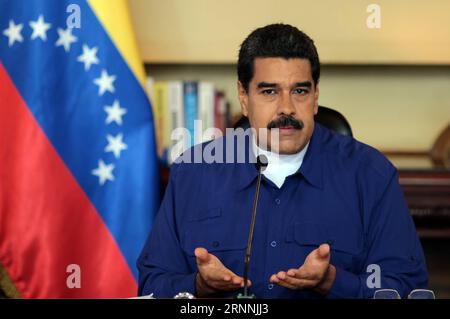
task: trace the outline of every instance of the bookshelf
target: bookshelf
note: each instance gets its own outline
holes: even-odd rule
[[[324,63],[322,67],[319,104],[339,110],[349,121],[356,138],[383,151],[428,152],[438,136],[450,121],[450,66],[416,65],[337,65]],[[146,68],[147,74],[158,80],[170,80],[174,79],[208,81],[215,83],[217,87],[225,92],[234,116],[240,113],[240,107],[237,95],[236,85],[237,77],[235,64],[147,63]]]
[[[402,0],[395,1],[383,0],[378,1],[381,11],[381,29],[367,28],[368,4],[357,0],[347,0],[345,4],[332,0],[313,2],[302,0],[282,0],[276,3],[266,0],[226,1],[189,0],[189,6],[185,0],[130,0],[131,15],[141,54],[146,64],[147,73],[159,80],[188,80],[211,81],[227,95],[233,116],[240,112],[236,89],[236,74],[235,67],[240,43],[251,31],[260,26],[276,22],[290,23],[305,31],[313,38],[317,46],[322,65],[320,104],[336,109],[345,115],[351,124],[356,138],[381,150],[392,151],[425,152],[429,150],[438,135],[450,122],[450,22],[450,1],[436,0],[427,2]]]

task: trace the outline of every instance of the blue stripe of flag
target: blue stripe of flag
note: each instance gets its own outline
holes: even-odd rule
[[[99,213],[118,244],[136,278],[137,274],[135,263],[150,229],[159,198],[157,162],[153,119],[150,104],[142,88],[105,31],[89,6],[85,1],[36,0],[30,1],[17,1],[0,0],[0,59],[39,124]],[[55,46],[58,39],[57,28],[66,29],[67,5],[76,3],[81,9],[81,28],[71,30],[78,40],[70,45],[70,51],[66,52],[62,46]],[[40,15],[51,25],[45,42],[39,38],[31,40],[32,29],[28,22],[37,20]],[[114,93],[106,92],[100,97],[98,87],[93,81],[100,77],[102,70],[116,76]],[[99,178],[92,173],[101,158],[107,164],[113,164],[114,181],[107,180],[103,185],[99,185]],[[107,114],[103,107],[113,105],[116,100],[127,112],[123,117],[122,126],[114,122],[106,124]],[[120,158],[116,158],[112,152],[104,152],[108,143],[106,135],[116,136],[123,133],[123,140],[128,148],[120,153]],[[98,64],[93,64],[87,72],[84,68],[84,64],[76,60],[83,52],[83,43],[90,48],[97,47]],[[21,33],[24,41],[8,46],[8,38],[3,33],[11,20],[16,24],[24,24]]]

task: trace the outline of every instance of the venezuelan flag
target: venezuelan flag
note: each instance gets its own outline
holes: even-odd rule
[[[126,1],[120,0],[79,1],[45,0],[0,0],[0,264],[22,298],[92,298],[129,297],[137,295],[137,275],[136,260],[150,230],[159,199],[157,159],[154,134],[154,124],[150,103],[143,88],[144,74],[137,52]]]

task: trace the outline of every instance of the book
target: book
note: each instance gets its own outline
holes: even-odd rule
[[[171,150],[176,142],[174,133],[176,132],[175,130],[184,128],[184,106],[183,99],[184,101],[183,85],[183,81],[168,81],[168,90],[169,92],[168,97],[170,130],[169,135],[170,139],[167,152],[171,155]],[[168,164],[170,165],[172,162],[172,156],[168,156]]]
[[[154,109],[156,109],[156,113],[155,122],[157,129],[157,137],[158,153],[159,157],[166,161],[167,157],[167,153],[170,146],[170,129],[169,106],[168,86],[167,82],[155,82],[154,87]]]
[[[201,139],[203,143],[214,138],[212,135],[205,135],[205,130],[214,128],[214,116],[215,106],[214,108],[215,100],[215,91],[214,84],[209,82],[200,82],[198,92],[199,99],[198,110],[198,117],[201,122],[201,128],[202,134]]]
[[[195,121],[198,117],[198,82],[191,81],[184,83],[184,113],[185,117],[184,120],[185,126],[188,131],[190,135],[190,145],[187,146],[193,146],[198,139],[195,135],[196,131],[195,130]]]

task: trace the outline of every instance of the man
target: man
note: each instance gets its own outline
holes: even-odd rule
[[[372,298],[376,289],[387,288],[396,289],[403,297],[414,289],[427,287],[427,274],[423,252],[401,191],[396,170],[378,151],[351,138],[336,134],[313,122],[318,109],[320,66],[318,55],[312,40],[296,28],[288,25],[274,24],[258,29],[251,33],[241,46],[238,64],[238,91],[243,114],[247,116],[253,129],[268,128],[269,135],[264,143],[255,137],[248,143],[238,145],[254,155],[265,154],[270,161],[262,180],[255,226],[249,274],[250,291],[260,298]],[[151,233],[138,261],[140,273],[139,294],[153,294],[157,297],[172,297],[179,292],[188,292],[200,297],[234,297],[243,285],[244,258],[250,224],[252,203],[255,192],[257,172],[252,163],[220,163],[174,164],[164,199]],[[200,150],[213,146],[222,147],[224,140],[235,138],[228,136],[200,146]],[[271,135],[275,128],[279,128],[277,148],[271,145]]]

